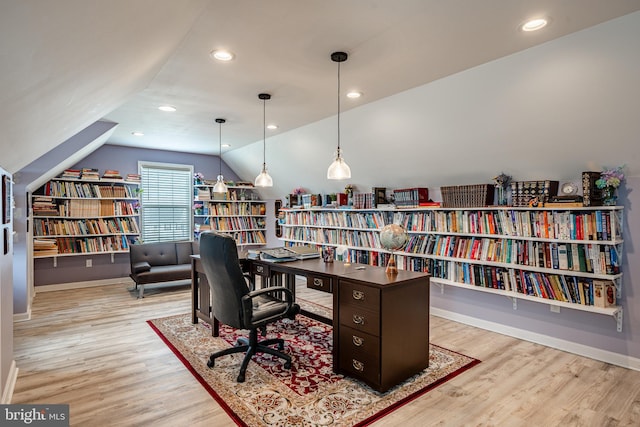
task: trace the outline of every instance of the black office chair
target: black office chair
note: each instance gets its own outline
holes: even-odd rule
[[[247,366],[253,355],[259,352],[268,353],[285,360],[285,369],[291,369],[291,356],[268,346],[277,344],[280,351],[284,348],[284,340],[276,338],[258,341],[258,331],[266,335],[266,325],[287,317],[293,319],[300,310],[299,306],[293,302],[293,293],[285,287],[269,287],[250,291],[250,277],[243,274],[239,262],[235,240],[230,236],[214,232],[201,233],[200,242],[200,256],[211,291],[212,299],[212,314],[220,322],[237,329],[246,329],[250,330],[249,339],[241,338],[234,347],[219,351],[211,355],[207,364],[209,368],[213,368],[217,357],[234,353],[246,352],[236,382],[244,382]],[[285,301],[277,297],[284,294]]]

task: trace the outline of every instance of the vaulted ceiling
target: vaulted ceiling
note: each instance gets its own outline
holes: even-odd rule
[[[480,0],[311,0],[307,1],[285,0],[148,0],[72,1],[4,0],[0,12],[0,129],[1,165],[13,173],[99,119],[109,120],[119,123],[108,143],[210,154],[218,154],[216,117],[227,118],[223,137],[231,150],[262,140],[262,103],[256,95],[266,91],[274,97],[267,103],[267,120],[280,126],[268,135],[280,134],[336,114],[336,64],[329,59],[332,51],[345,50],[350,58],[341,67],[342,89],[363,92],[358,100],[341,99],[342,110],[363,105],[632,12],[640,9],[639,0]],[[526,19],[543,16],[550,19],[550,24],[539,32],[525,33],[518,28]],[[210,58],[210,51],[223,48],[235,52],[235,59],[225,64]],[[157,109],[167,103],[178,110],[170,114]],[[132,135],[136,131],[145,133],[142,138]]]

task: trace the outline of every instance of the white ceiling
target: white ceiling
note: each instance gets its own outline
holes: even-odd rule
[[[14,172],[99,119],[107,119],[119,123],[108,143],[210,154],[218,154],[218,129],[213,119],[224,116],[223,140],[235,149],[262,139],[262,103],[256,95],[268,91],[273,97],[267,104],[267,121],[277,123],[280,129],[267,135],[282,133],[336,114],[336,64],[330,60],[331,51],[344,50],[351,56],[342,66],[342,89],[358,89],[365,95],[357,101],[342,99],[342,110],[368,103],[493,60],[640,9],[640,0],[395,0],[233,0],[135,0],[87,1],[59,0],[55,2],[2,0],[0,19],[0,115],[2,156],[0,165]],[[548,16],[551,25],[536,33],[523,33],[517,28],[526,18]],[[218,63],[209,57],[210,50],[225,47],[237,55],[231,63]],[[172,104],[179,110],[166,114],[156,108],[162,104]],[[145,132],[145,137],[133,137],[132,131]]]

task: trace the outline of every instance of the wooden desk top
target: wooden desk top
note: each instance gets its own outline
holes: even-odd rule
[[[250,262],[266,265],[273,271],[294,274],[306,275],[311,274],[331,276],[358,281],[387,286],[419,278],[429,278],[428,273],[399,270],[398,274],[392,275],[386,274],[385,267],[373,266],[365,264],[347,263],[339,261],[335,261],[331,263],[326,263],[320,258],[278,263],[271,262],[263,260],[250,260]]]

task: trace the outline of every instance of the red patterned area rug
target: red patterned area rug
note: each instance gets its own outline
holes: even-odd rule
[[[292,355],[292,369],[284,369],[282,361],[266,354],[257,355],[248,366],[245,383],[237,383],[236,379],[243,355],[239,354],[218,358],[213,369],[206,366],[210,353],[233,345],[239,336],[248,336],[248,331],[237,331],[222,325],[219,338],[212,337],[209,325],[201,323],[193,326],[189,313],[147,321],[150,325],[196,378],[202,384],[239,426],[366,426],[421,395],[477,364],[479,360],[430,344],[429,368],[384,393],[380,393],[357,381],[334,373],[332,369],[332,327],[301,315],[294,320],[285,319],[267,328],[267,337],[284,337],[286,352]]]

